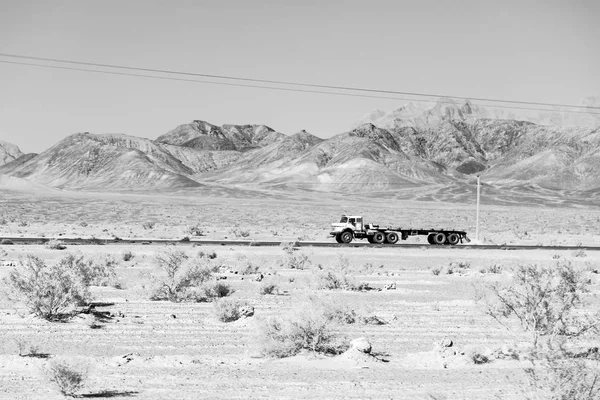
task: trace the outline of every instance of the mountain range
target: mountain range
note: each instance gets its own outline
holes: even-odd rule
[[[420,187],[455,187],[472,184],[474,174],[481,174],[487,184],[511,190],[515,188],[600,193],[600,121],[588,118],[581,126],[545,125],[490,111],[469,101],[441,99],[431,106],[408,104],[388,113],[376,111],[366,115],[351,130],[323,139],[304,131],[288,136],[264,125],[216,125],[198,120],[177,127],[153,140],[120,134],[75,133],[39,154],[23,154],[16,146],[0,141],[0,174],[55,188],[70,190],[179,190],[219,186],[251,189],[304,190],[350,193],[387,192]]]

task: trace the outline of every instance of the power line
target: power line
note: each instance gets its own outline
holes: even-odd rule
[[[0,63],[39,67],[46,68],[77,71],[111,75],[140,77],[145,78],[164,80],[189,82],[210,84],[239,87],[257,88],[262,89],[294,92],[311,93],[353,97],[385,99],[429,103],[433,103],[442,102],[451,103],[451,100],[427,100],[385,96],[380,96],[363,94],[332,92],[328,91],[268,86],[238,83],[222,82],[204,80],[180,78],[165,76],[149,75],[132,73],[81,68],[55,65],[38,64],[32,63],[14,61],[0,60]],[[513,109],[539,111],[555,112],[559,111],[555,109],[549,109],[500,105],[488,105],[492,108]],[[600,115],[600,113],[595,113],[587,111],[560,110],[560,112],[567,113],[594,115]]]
[[[582,106],[562,104],[522,101],[484,98],[457,96],[452,96],[440,94],[431,94],[425,93],[396,91],[366,88],[313,84],[288,81],[269,80],[210,74],[188,72],[173,70],[166,70],[118,65],[86,62],[62,59],[38,57],[21,55],[4,53],[0,53],[0,56],[5,57],[72,64],[100,67],[131,70],[169,74],[193,76],[260,83],[265,83],[283,85],[289,85],[325,89],[344,90],[375,93],[437,98],[444,97],[466,100],[512,104],[519,104],[556,107],[600,110],[600,107],[588,106]]]

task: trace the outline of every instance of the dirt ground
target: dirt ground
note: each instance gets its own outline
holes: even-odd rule
[[[492,250],[411,248],[301,248],[294,253],[307,255],[311,267],[301,270],[284,268],[279,261],[285,254],[281,247],[231,246],[177,246],[190,254],[215,252],[234,291],[232,297],[246,300],[256,308],[254,316],[229,323],[220,322],[211,303],[175,303],[149,300],[148,286],[153,257],[162,247],[141,245],[69,246],[64,250],[52,250],[39,246],[0,245],[0,279],[4,277],[24,254],[36,254],[51,264],[70,251],[91,257],[109,253],[120,262],[116,270],[120,286],[91,288],[96,300],[108,304],[96,309],[111,311],[115,317],[96,326],[93,316],[81,315],[66,323],[50,323],[31,316],[22,306],[0,298],[0,399],[57,399],[62,397],[41,371],[54,356],[81,360],[91,366],[89,383],[80,393],[85,397],[130,397],[148,399],[320,398],[325,399],[523,399],[524,361],[503,358],[477,365],[467,357],[473,349],[484,354],[525,340],[518,329],[507,330],[485,314],[476,299],[478,290],[493,282],[510,280],[510,268],[519,264],[553,264],[560,256],[588,274],[593,288],[587,301],[591,310],[600,309],[600,278],[594,271],[600,267],[600,251]],[[198,225],[207,239],[236,238],[246,231],[249,239],[290,240],[327,240],[328,226],[344,213],[363,215],[374,222],[417,227],[440,226],[466,229],[473,236],[474,212],[472,205],[459,206],[435,203],[403,202],[365,205],[361,202],[307,199],[276,199],[191,198],[168,196],[150,198],[136,195],[47,197],[43,196],[20,197],[15,192],[0,196],[1,236],[134,237],[176,238],[188,235],[187,228]],[[352,324],[338,326],[338,333],[349,340],[364,337],[372,344],[372,356],[347,354],[334,357],[318,357],[308,353],[280,360],[260,357],[260,322],[271,316],[282,315],[315,293],[355,307],[384,320],[384,325]],[[482,236],[487,243],[600,244],[600,210],[573,208],[557,209],[496,207],[482,210]],[[319,266],[337,263],[342,256],[348,259],[356,280],[378,289],[364,292],[317,290],[311,283]],[[265,280],[258,282],[253,275],[233,274],[249,261],[259,266]],[[433,344],[452,339],[455,355],[439,352]],[[260,295],[260,287],[266,282],[278,284],[278,295]],[[36,349],[37,357],[19,356],[19,345]],[[444,270],[452,261],[468,266],[447,274]],[[500,273],[481,272],[495,264],[503,266]],[[123,252],[132,251],[133,259],[123,262]]]

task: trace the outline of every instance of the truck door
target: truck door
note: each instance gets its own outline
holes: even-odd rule
[[[363,219],[362,217],[358,217],[356,220],[356,229],[360,231],[363,231]]]

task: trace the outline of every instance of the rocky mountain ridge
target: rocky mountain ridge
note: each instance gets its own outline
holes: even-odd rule
[[[0,167],[0,173],[52,187],[73,190],[176,190],[201,187],[205,184],[268,189],[294,189],[362,193],[375,190],[392,192],[404,188],[429,186],[460,187],[472,181],[472,174],[481,173],[487,183],[501,188],[536,187],[544,189],[589,192],[600,191],[600,133],[598,127],[564,127],[539,125],[532,122],[512,119],[498,119],[496,114],[468,101],[460,102],[441,99],[432,107],[406,105],[388,114],[377,112],[369,114],[372,121],[363,123],[348,131],[324,140],[304,131],[288,136],[263,125],[215,125],[198,120],[179,126],[154,140],[123,135],[82,133],[71,135],[42,153],[14,158]]]
[[[13,144],[0,140],[0,166],[3,165],[20,157],[24,155],[23,154],[19,147]]]

